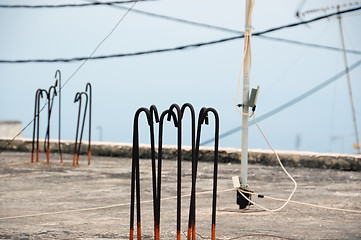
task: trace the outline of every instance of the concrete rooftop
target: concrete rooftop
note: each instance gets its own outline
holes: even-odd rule
[[[71,167],[72,155],[65,155],[65,163],[60,165],[58,154],[52,154],[49,166],[45,162],[45,155],[41,153],[41,163],[30,164],[30,153],[8,151],[0,154],[0,177],[1,181],[0,194],[0,239],[129,239],[129,215],[131,159],[127,158],[93,156],[91,166],[86,165],[86,156],[81,156],[79,167]],[[235,192],[232,188],[231,176],[239,175],[240,164],[236,163],[219,163],[216,235],[218,239],[361,239],[361,172],[310,168],[287,168],[297,181],[299,186],[293,200],[331,207],[357,210],[360,213],[330,210],[289,203],[281,212],[265,212],[254,206],[245,211],[237,211]],[[294,186],[278,166],[253,165],[249,165],[249,183],[252,190],[262,194],[286,199]],[[164,159],[163,164],[161,218],[161,239],[175,239],[176,219],[176,161]],[[211,212],[211,193],[197,195],[197,239],[206,239],[210,238]],[[182,206],[182,231],[186,231],[189,202],[191,166],[189,161],[184,161],[183,166],[182,187],[183,191]],[[211,191],[213,169],[212,162],[200,162],[198,170],[197,192]],[[152,200],[151,168],[150,160],[141,160],[141,171],[142,201]],[[143,239],[153,239],[153,210],[151,202],[142,203],[142,227]],[[255,202],[270,208],[278,208],[282,202],[254,198]]]

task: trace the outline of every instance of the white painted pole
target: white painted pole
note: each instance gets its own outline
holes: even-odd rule
[[[243,102],[242,113],[243,111],[242,120],[242,136],[241,157],[241,188],[248,188],[247,182],[248,172],[248,133],[249,119],[248,115],[249,109],[249,89],[251,61],[250,36],[251,21],[250,12],[251,8],[252,0],[246,0],[246,4],[245,27],[246,31],[245,32],[244,45],[245,49],[248,46],[247,50],[245,51],[245,55],[243,74]]]

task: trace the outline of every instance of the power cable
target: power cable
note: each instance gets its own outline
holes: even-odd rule
[[[64,58],[56,59],[40,59],[18,60],[0,60],[0,64],[3,63],[43,63],[66,62],[64,63],[70,62],[74,62],[88,60],[98,60],[102,59],[115,58],[135,56],[166,52],[175,51],[185,50],[195,48],[222,43],[225,42],[244,38],[244,34],[233,37],[225,38],[217,40],[186,45],[181,46],[172,48],[167,48],[147,51],[143,51],[132,53],[105,55],[93,57],[85,57],[67,58],[69,59]],[[304,25],[309,23],[314,22],[337,15],[340,15],[356,11],[361,10],[361,6],[356,8],[350,9],[326,15],[309,20],[285,25],[254,33],[251,35],[257,36],[276,31],[288,28],[292,28],[297,26]],[[358,50],[353,53],[361,54]]]
[[[262,121],[291,106],[310,96],[329,85],[330,84],[345,75],[348,70],[349,72],[353,70],[360,65],[361,65],[361,60],[360,60],[349,67],[338,73],[329,79],[323,82],[315,87],[311,89],[282,105],[262,115],[258,118],[258,122]],[[238,126],[238,127],[233,128],[219,135],[219,139],[221,139],[240,131],[242,126]],[[201,143],[201,145],[205,145],[214,141],[214,139],[213,138],[205,141]],[[250,126],[254,124],[255,124],[255,122],[250,120],[249,125]]]
[[[245,34],[243,33],[245,32],[236,30],[218,26],[202,23],[192,21],[178,18],[159,14],[134,9],[133,12],[147,16],[158,18],[190,25],[216,30],[226,32],[238,34]],[[269,40],[277,41],[282,42],[298,45],[311,47],[324,49],[328,50],[339,51],[343,51],[343,49],[335,47],[326,46],[317,44],[301,42],[301,41],[292,40],[275,37],[261,35],[257,35],[256,37],[263,38]],[[361,51],[353,50],[346,50],[346,52],[356,54],[360,54],[361,56]],[[121,9],[126,10],[129,8],[123,6],[113,5],[112,7],[118,8]]]
[[[256,37],[261,37],[266,39],[275,41],[282,42],[304,46],[318,48],[327,50],[338,51],[343,51],[343,49],[341,48],[334,47],[317,44],[311,43],[302,42],[293,40],[286,39],[275,37],[266,36],[262,35],[260,35]],[[349,49],[345,49],[346,52],[349,53],[361,55],[361,51],[353,50]]]
[[[103,5],[111,6],[115,6],[118,4],[124,4],[137,2],[142,1],[151,1],[149,0],[138,0],[140,1],[134,0],[131,0],[127,1],[123,1],[103,2],[94,2],[79,4],[70,4],[50,5],[4,5],[0,5],[0,8],[33,8],[31,9],[40,8],[58,8],[77,7],[81,7],[100,6],[105,6]]]

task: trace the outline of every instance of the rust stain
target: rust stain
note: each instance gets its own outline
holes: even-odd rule
[[[78,154],[74,153],[73,160],[73,166],[75,166],[76,159],[77,155]]]
[[[137,240],[141,240],[141,223],[139,222],[137,222]]]
[[[181,235],[180,230],[177,230],[177,240],[181,240]]]
[[[129,239],[132,240],[133,240],[134,233],[134,229],[132,228],[131,227],[130,232]]]
[[[91,151],[89,148],[88,155],[88,165],[90,165],[91,155]]]
[[[155,234],[155,240],[159,240],[160,238],[159,226],[157,225],[156,225],[154,230]]]
[[[47,149],[46,154],[47,160],[47,164],[49,164],[50,160],[50,151],[51,150]]]
[[[215,224],[212,224],[212,231],[211,235],[212,233],[211,238],[213,240],[215,240]]]

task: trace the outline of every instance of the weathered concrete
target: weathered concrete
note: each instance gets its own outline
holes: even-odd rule
[[[131,159],[127,158],[94,156],[92,164],[88,167],[85,156],[81,156],[80,165],[76,167],[71,166],[72,154],[64,154],[64,164],[58,163],[59,155],[55,153],[50,155],[50,164],[45,164],[45,153],[40,154],[41,163],[30,164],[28,153],[8,151],[0,154],[0,239],[129,239],[129,215]],[[361,239],[361,233],[361,172],[324,169],[297,168],[289,167],[288,170],[296,180],[299,186],[292,200],[325,206],[355,210],[360,213],[329,210],[291,203],[279,212],[265,212],[254,206],[244,212],[231,212],[237,210],[235,192],[232,188],[231,176],[239,175],[240,163],[219,163],[216,234],[217,240],[242,239]],[[292,183],[278,166],[268,166],[249,164],[249,185],[254,192],[286,199],[293,187]],[[164,160],[163,164],[161,216],[161,239],[170,240],[175,239],[176,219],[176,161]],[[140,161],[141,191],[141,201],[148,201],[141,204],[142,214],[142,239],[153,239],[153,210],[152,205],[151,162],[148,158]],[[196,218],[197,239],[209,239],[211,220],[211,193],[197,195],[197,209]],[[182,164],[182,231],[186,231],[189,208],[189,198],[191,178],[191,163],[185,160]],[[198,193],[212,190],[213,162],[199,162],[197,188]],[[253,198],[257,203],[272,209],[278,208],[282,202]]]
[[[285,166],[300,167],[335,169],[351,171],[361,171],[361,155],[343,154],[320,153],[308,152],[284,151],[277,151],[282,162]],[[132,145],[127,143],[116,143],[94,142],[92,144],[92,155],[99,156],[122,157],[126,157],[130,158],[132,154]],[[255,150],[249,150],[249,163],[254,163],[266,165],[278,165],[276,157],[272,151],[253,149]],[[232,162],[236,163],[240,161],[241,155],[241,151],[238,149],[226,148],[220,148],[219,155],[220,162]],[[30,152],[32,140],[27,139],[19,139],[11,143],[7,149],[17,151]],[[207,147],[202,147],[199,156],[199,161],[213,161],[213,148]],[[163,155],[164,159],[175,159],[176,157],[177,151],[175,146],[164,146],[163,151]],[[70,141],[62,141],[62,151],[65,153],[74,153],[74,143]],[[140,145],[140,158],[147,159],[151,157],[149,145]],[[183,160],[191,160],[191,147],[183,147]],[[58,152],[58,145],[57,141],[53,140],[50,147],[51,152]],[[0,150],[10,141],[8,139],[0,139]],[[81,151],[82,155],[87,153],[87,142],[83,142]],[[43,143],[41,140],[40,143],[41,151],[43,148]]]

